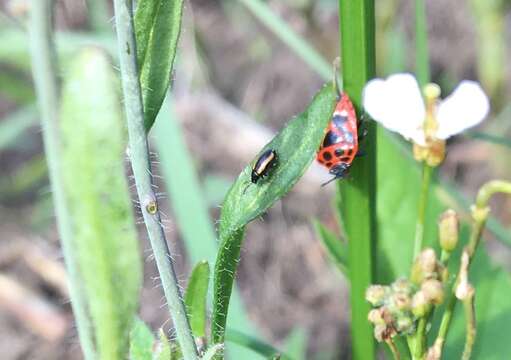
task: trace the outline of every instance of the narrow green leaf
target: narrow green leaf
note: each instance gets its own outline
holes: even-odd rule
[[[5,116],[0,124],[0,151],[11,145],[30,127],[37,123],[37,113],[36,108],[31,104]]]
[[[349,276],[348,271],[348,244],[341,241],[338,236],[325,227],[321,222],[317,221],[313,221],[313,225],[316,233],[328,255],[335,265],[344,275]]]
[[[504,146],[508,148],[511,148],[511,141],[508,137],[504,137],[477,131],[469,131],[464,134],[465,137],[477,140],[479,140],[498,145],[500,145]]]
[[[140,82],[142,90],[144,109],[144,121],[147,132],[152,127],[167,92],[169,85],[181,27],[183,0],[164,1],[158,0],[140,0],[135,15],[135,28],[137,43],[137,55],[140,72]]]
[[[212,328],[212,337],[213,343],[222,343],[223,341],[229,302],[232,286],[239,258],[239,253],[243,237],[245,225],[265,212],[273,203],[286,194],[301,176],[314,158],[333,110],[335,94],[331,85],[327,85],[315,96],[312,102],[306,110],[295,118],[269,143],[262,149],[260,154],[267,149],[275,150],[278,158],[276,166],[270,170],[269,176],[261,180],[256,184],[250,184],[250,176],[253,162],[244,169],[229,191],[223,204],[219,227],[220,247],[215,266],[214,281],[214,298]]]
[[[134,17],[137,48],[137,59],[139,66],[144,63],[145,58],[157,16],[156,15],[161,6],[162,0],[141,0],[137,2],[136,11]]]
[[[209,265],[207,261],[202,261],[195,266],[190,276],[187,289],[185,295],[185,302],[192,331],[195,337],[205,337],[206,335],[205,330],[207,317],[206,300],[208,289],[210,270]]]
[[[253,337],[242,332],[232,329],[228,329],[226,335],[226,339],[228,342],[232,342],[250,349],[256,353],[265,357],[270,358],[276,355],[280,355],[282,360],[283,359],[291,360],[287,355],[283,354],[277,349],[272,346]]]
[[[153,360],[153,347],[155,342],[155,338],[153,334],[146,324],[140,319],[136,318],[133,324],[130,334],[130,341],[129,356],[130,360]]]
[[[275,14],[265,2],[258,0],[237,0],[240,2],[250,10],[254,16],[272,31],[281,39],[283,43],[290,47],[300,58],[312,68],[316,69],[319,74],[323,76],[323,78],[328,79],[332,77],[331,69],[331,65],[306,41],[282,20],[279,16]]]
[[[427,28],[427,23],[426,8],[424,0],[415,0],[415,42],[416,50],[415,54],[416,60],[416,73],[419,84],[421,87],[425,85],[430,81],[429,58],[428,33]]]
[[[119,88],[111,65],[104,54],[96,48],[87,48],[80,53],[66,74],[62,99],[61,123],[62,127],[62,152],[65,190],[73,223],[73,240],[88,302],[88,306],[94,327],[98,357],[106,359],[124,359],[128,348],[128,336],[131,323],[138,305],[138,299],[142,276],[141,264],[130,194],[123,166],[126,143],[119,98]]]
[[[218,246],[214,228],[208,209],[192,155],[188,149],[177,116],[173,110],[171,96],[164,103],[160,112],[153,131],[160,159],[162,172],[169,195],[170,203],[180,231],[186,246],[187,254],[193,264],[205,259],[211,264],[215,263]],[[246,314],[239,292],[234,288],[231,298],[229,320],[230,325],[239,328],[255,336],[257,332]],[[229,356],[242,359],[248,356],[245,349],[239,346],[233,347],[229,346],[225,349]]]
[[[307,331],[303,328],[299,327],[292,330],[287,336],[285,343],[285,352],[288,356],[294,360],[306,360],[307,354],[307,343],[308,335]]]
[[[373,281],[375,262],[374,254],[378,236],[377,229],[376,206],[376,185],[377,169],[376,165],[377,143],[377,127],[373,121],[365,123],[368,134],[362,145],[367,156],[354,162],[351,172],[352,181],[338,181],[338,187],[341,197],[339,208],[345,233],[349,243],[350,290],[352,341],[353,359],[373,360],[375,349],[372,326],[367,320],[367,315],[370,310],[370,306],[365,300],[365,292],[367,288]],[[375,53],[374,0],[355,0],[347,1],[339,0],[342,62],[342,68],[344,79],[344,91],[349,94],[356,108],[360,110],[361,104],[362,90],[367,81],[375,76]]]
[[[177,355],[178,349],[174,349],[174,353],[172,347],[178,348],[178,344],[172,344],[167,337],[163,329],[159,329],[159,340],[153,353],[153,360],[164,360],[179,359],[180,357],[172,355]]]

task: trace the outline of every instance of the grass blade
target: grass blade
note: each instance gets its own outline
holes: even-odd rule
[[[369,122],[367,126],[368,134],[364,142],[364,150],[368,155],[364,158],[356,161],[351,171],[352,180],[337,183],[341,198],[339,209],[342,217],[345,232],[349,242],[349,262],[351,286],[352,341],[353,359],[373,359],[375,350],[372,327],[367,320],[367,315],[370,309],[369,305],[365,300],[365,290],[373,282],[374,260],[374,250],[377,243],[376,198],[376,129],[374,122]],[[350,95],[356,108],[360,110],[362,90],[366,82],[374,76],[375,62],[374,29],[374,1],[366,0],[340,1],[341,44],[342,54],[342,68],[344,76],[344,91]]]
[[[126,141],[122,119],[116,78],[111,65],[104,54],[96,48],[88,48],[79,54],[69,70],[64,83],[61,112],[63,180],[73,224],[73,242],[88,301],[88,308],[93,323],[98,357],[105,359],[124,359],[128,348],[128,335],[137,307],[142,278],[142,270],[129,187],[125,177],[123,164]]]
[[[416,59],[416,72],[418,82],[421,87],[427,84],[430,80],[429,57],[428,37],[427,26],[426,6],[424,0],[415,0],[415,31],[416,51],[415,55]]]
[[[188,314],[190,321],[190,326],[195,337],[205,337],[206,317],[207,314],[206,309],[206,300],[208,289],[210,270],[209,265],[207,261],[202,261],[195,266],[190,276],[188,286],[185,295],[185,304],[187,307]]]
[[[151,128],[160,109],[168,89],[181,28],[181,23],[183,0],[144,0],[139,1],[135,17],[135,28],[137,43],[137,60],[140,71],[140,78],[144,107],[144,124],[147,132]]]
[[[223,204],[219,227],[220,247],[215,266],[214,279],[214,294],[212,324],[212,337],[213,343],[223,343],[230,296],[239,257],[239,253],[243,237],[245,225],[265,212],[273,203],[286,194],[301,176],[315,156],[333,109],[335,96],[332,86],[328,84],[315,97],[307,109],[295,118],[268,144],[262,149],[261,153],[268,149],[274,149],[278,157],[277,165],[267,178],[263,179],[257,184],[247,187],[250,183],[251,165],[247,166],[240,175],[229,191]]]
[[[14,143],[17,138],[30,127],[37,123],[37,113],[35,107],[30,105],[13,112],[6,116],[0,124],[0,151]]]
[[[291,360],[290,358],[272,346],[253,337],[242,332],[232,329],[228,329],[226,334],[226,338],[227,342],[232,342],[242,346],[250,349],[254,352],[266,358],[270,358],[278,354],[280,354],[282,360]]]
[[[313,225],[316,233],[321,242],[330,258],[336,266],[345,276],[349,276],[348,267],[348,245],[342,242],[337,235],[332,232],[321,223],[317,221],[313,221]]]
[[[279,37],[283,43],[290,47],[300,58],[312,68],[316,70],[325,80],[332,78],[331,65],[326,61],[322,57],[311,45],[296,33],[278,16],[269,8],[267,4],[259,0],[238,0],[251,11],[253,15]]]

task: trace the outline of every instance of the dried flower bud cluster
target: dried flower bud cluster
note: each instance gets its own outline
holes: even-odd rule
[[[370,311],[368,315],[368,320],[374,324],[374,336],[379,342],[388,340],[397,334],[411,334],[415,329],[414,317],[411,311],[413,291],[413,285],[406,279],[399,279],[389,286],[377,285],[373,285],[368,288],[366,294],[366,298],[375,308]]]
[[[370,286],[366,292],[366,299],[373,307],[368,316],[368,320],[374,324],[374,336],[379,341],[386,341],[397,335],[408,335],[414,333],[416,321],[420,318],[427,315],[432,306],[441,304],[444,299],[444,286],[442,280],[445,276],[445,268],[438,260],[436,254],[433,249],[427,248],[420,253],[413,266],[411,280],[405,279],[398,279],[389,286],[377,285]]]

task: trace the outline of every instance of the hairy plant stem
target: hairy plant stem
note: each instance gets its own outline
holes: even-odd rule
[[[139,80],[136,57],[136,48],[131,0],[115,0],[114,5],[122,83],[128,128],[129,142],[129,152],[141,209],[161,279],[164,292],[176,330],[177,337],[184,359],[197,359],[197,352],[174,269],[172,260],[162,225],[156,196],[152,187],[152,179],[148,145],[144,124],[142,98]]]
[[[417,219],[414,246],[413,256],[412,263],[415,259],[419,254],[422,248],[424,238],[425,218],[427,207],[428,198],[433,168],[423,162],[422,172],[422,176],[421,191],[419,199],[418,215]]]
[[[82,287],[83,281],[80,276],[75,252],[72,245],[73,237],[72,224],[66,202],[62,177],[62,169],[60,155],[60,145],[58,123],[59,101],[59,90],[57,76],[57,66],[52,27],[52,20],[53,0],[32,0],[31,5],[31,16],[29,29],[30,33],[30,45],[33,77],[41,115],[43,141],[48,168],[53,200],[57,217],[57,225],[59,233],[68,275],[68,284],[72,307],[84,356],[87,360],[96,358],[91,322],[87,314],[87,301]]]
[[[472,216],[474,221],[471,234],[468,245],[465,247],[465,251],[468,255],[469,265],[480,241],[490,210],[488,203],[492,195],[499,192],[511,194],[511,183],[499,180],[494,180],[485,184],[479,191],[476,199],[476,203],[472,208]],[[458,274],[454,285],[449,295],[437,336],[434,345],[436,353],[440,359],[454,311],[457,301],[455,294],[455,290],[459,284],[460,280],[460,274]],[[469,335],[471,334],[467,333],[467,343]],[[467,318],[468,322],[472,319]],[[474,339],[470,340],[473,344]]]

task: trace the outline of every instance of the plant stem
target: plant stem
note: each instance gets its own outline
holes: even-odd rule
[[[351,168],[352,181],[339,181],[338,186],[341,196],[339,208],[342,218],[345,232],[349,240],[349,257],[351,289],[350,293],[352,328],[352,343],[353,359],[361,359],[368,360],[374,358],[375,347],[372,327],[367,318],[371,305],[365,301],[365,292],[368,286],[372,284],[375,262],[374,251],[377,241],[376,200],[376,185],[377,181],[376,160],[376,137],[377,127],[373,121],[366,123],[368,133],[364,146],[364,150],[367,154],[366,158],[356,160]],[[360,110],[362,89],[368,80],[374,77],[375,69],[374,20],[374,0],[353,0],[347,1],[339,0],[339,7],[344,91],[350,96],[356,108]]]
[[[466,322],[466,340],[462,356],[462,360],[469,360],[471,356],[473,346],[475,341],[476,331],[476,323],[474,303],[474,294],[463,301],[464,308],[465,312]]]
[[[77,262],[72,243],[73,239],[72,224],[66,202],[62,177],[62,169],[60,155],[60,145],[58,123],[59,101],[59,93],[57,75],[57,59],[53,40],[52,23],[52,13],[54,1],[50,0],[32,0],[31,5],[30,34],[30,45],[33,77],[41,115],[43,141],[48,167],[53,200],[57,217],[57,225],[61,240],[68,276],[68,284],[73,311],[84,356],[87,360],[96,358],[91,323],[87,313],[87,303],[84,292],[81,286],[83,282],[79,274]]]
[[[490,211],[487,203],[493,194],[500,192],[511,194],[511,183],[499,180],[494,180],[485,184],[479,191],[476,200],[476,204],[472,208],[472,216],[474,220],[472,231],[468,244],[465,249],[469,258],[469,265],[477,248]],[[460,274],[458,274],[454,285],[447,301],[447,304],[443,314],[437,337],[434,345],[440,358],[442,353],[443,347],[450,325],[457,300],[454,293],[460,281]]]
[[[415,34],[416,50],[415,54],[416,58],[416,69],[419,85],[422,87],[430,81],[429,58],[428,37],[426,15],[426,9],[424,0],[415,0]]]
[[[399,350],[396,345],[391,338],[387,340],[386,341],[386,342],[390,349],[393,355],[394,360],[400,360],[400,355]]]
[[[416,230],[414,244],[414,248],[412,262],[413,262],[420,252],[423,246],[426,212],[432,172],[432,168],[423,161],[422,174],[422,178],[421,191],[419,199],[418,218],[417,216]]]
[[[161,279],[164,292],[174,324],[176,328],[177,337],[184,359],[197,359],[197,352],[175,273],[171,256],[166,240],[160,217],[156,196],[152,188],[152,179],[148,145],[146,134],[144,127],[143,106],[136,59],[136,47],[133,23],[132,0],[115,0],[114,5],[122,83],[128,127],[130,157],[141,209]]]

